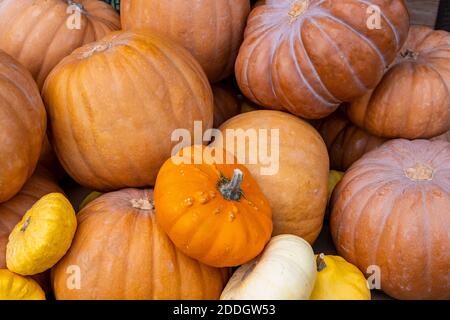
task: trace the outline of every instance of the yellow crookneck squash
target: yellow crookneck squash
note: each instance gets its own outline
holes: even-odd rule
[[[360,270],[355,266],[351,264],[341,257],[321,254],[316,256],[317,270],[317,276],[314,289],[310,298],[312,300],[371,300],[371,294],[366,279]]]
[[[15,227],[9,237],[9,241],[7,245],[6,260],[8,269],[16,273],[23,275],[34,275],[48,270],[60,260],[68,250],[70,246],[76,230],[77,222],[75,212],[69,201],[61,193],[51,193],[38,200]]]
[[[157,222],[168,235],[178,249],[187,255],[208,265],[216,267],[228,267],[241,265],[251,260],[259,254],[271,237],[272,231],[272,212],[267,199],[246,167],[238,164],[226,164],[224,151],[220,154],[220,149],[201,147],[187,147],[178,154],[180,158],[173,157],[164,164],[158,175],[155,187],[155,205]]]
[[[10,271],[6,269],[0,269],[0,300],[45,300],[45,294],[41,287],[39,286],[37,282],[32,279],[23,277],[19,275],[15,274]]]

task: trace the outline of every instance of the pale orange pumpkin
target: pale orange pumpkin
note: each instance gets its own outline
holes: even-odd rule
[[[118,14],[107,4],[102,1],[96,0],[5,0],[0,2],[0,47],[19,61],[29,70],[41,88],[48,74],[61,59],[68,55],[75,49],[85,44],[98,40],[110,32],[120,30],[120,20]]]
[[[124,299],[153,299],[157,300],[176,299],[218,299],[229,275],[229,269],[217,269],[202,264],[186,256],[177,249],[156,222],[153,200],[153,190],[126,189],[119,191],[105,194],[91,202],[78,213],[78,228],[71,247],[65,257],[54,267],[52,275],[54,292],[57,299],[105,299],[109,300]],[[68,280],[74,287],[67,287]]]
[[[37,86],[28,71],[9,55],[0,50],[0,173],[0,204],[12,198],[21,188],[34,171],[38,161],[45,135],[47,121],[45,109]]]
[[[121,0],[121,19],[124,30],[137,29],[147,29],[166,37],[170,37],[189,50],[202,66],[211,82],[217,82],[232,74],[238,50],[243,38],[245,23],[250,10],[250,4],[249,0],[151,0]]]
[[[62,61],[49,75],[43,89],[43,95],[49,115],[51,125],[49,138],[61,163],[69,175],[82,185],[97,191],[114,190],[126,187],[140,187],[153,185],[160,166],[170,157],[172,148],[177,143],[171,141],[174,129],[186,129],[193,136],[194,128],[194,121],[202,121],[203,130],[211,129],[213,121],[213,100],[212,91],[206,76],[200,66],[188,52],[180,46],[170,41],[142,32],[117,32],[107,36],[100,41],[87,45],[76,50]]]

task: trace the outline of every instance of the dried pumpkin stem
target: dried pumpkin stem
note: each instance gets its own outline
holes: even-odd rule
[[[407,49],[401,53],[401,56],[404,58],[414,59],[414,60],[418,58],[419,54],[418,52],[408,49]]]
[[[319,272],[325,269],[327,266],[324,260],[325,256],[322,252],[321,254],[318,255],[316,261],[317,271]]]
[[[224,198],[228,200],[239,201],[242,195],[241,185],[243,180],[243,172],[239,169],[235,169],[233,175],[232,179],[230,180],[223,176],[219,182],[219,187],[218,185],[219,191],[220,191]]]
[[[73,0],[66,0],[66,2],[68,5],[69,6],[75,6],[79,11],[84,13],[85,12],[84,7],[81,3],[76,2]]]

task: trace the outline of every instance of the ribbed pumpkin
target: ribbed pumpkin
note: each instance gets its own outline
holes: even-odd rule
[[[431,28],[419,26],[412,26],[407,40],[392,66],[375,89],[352,103],[347,110],[348,115],[354,123],[375,135],[390,138],[404,138],[408,139],[429,138],[442,134],[450,129],[450,33],[445,31],[435,31]]]
[[[63,58],[68,55],[75,49],[85,44],[98,40],[110,32],[120,29],[120,20],[118,14],[107,4],[98,0],[5,0],[0,2],[0,48],[19,60],[31,73],[41,88],[47,76],[54,66]]]
[[[370,151],[384,143],[386,139],[377,137],[359,128],[351,123],[342,111],[337,111],[330,116],[322,120],[315,126],[318,130],[327,146],[330,158],[330,165],[332,169],[346,171],[353,163],[359,159],[366,153]]]
[[[9,200],[19,191],[33,172],[38,161],[46,130],[46,112],[38,89],[29,72],[14,59],[0,49],[0,173],[0,203]]]
[[[6,268],[6,246],[8,242],[8,238],[15,225],[19,223],[27,211],[44,195],[55,192],[63,192],[52,179],[52,176],[43,168],[39,167],[33,175],[27,182],[19,193],[10,200],[4,203],[0,204],[0,269]],[[33,277],[47,291],[49,288],[49,281],[47,272]]]
[[[312,119],[322,118],[333,112],[342,101],[350,101],[364,94],[378,83],[384,73],[385,69],[394,59],[406,38],[409,26],[408,12],[402,0],[387,1],[383,0],[368,1],[350,0],[268,0],[254,8],[249,17],[245,34],[245,39],[240,49],[236,64],[236,74],[239,85],[243,93],[257,104],[273,109],[286,110],[299,116]],[[377,19],[377,12],[369,13],[373,4],[380,9],[380,26],[372,25]]]
[[[448,233],[450,229],[449,215],[450,211],[450,143],[442,141],[431,142],[424,140],[407,141],[399,139],[390,141],[373,151],[367,154],[350,168],[335,190],[332,203],[331,229],[334,242],[340,255],[364,272],[372,265],[380,267],[381,289],[390,296],[400,299],[450,299],[449,280],[450,252],[450,241]]]
[[[121,0],[121,19],[124,30],[143,28],[153,30],[157,33],[173,39],[188,49],[202,66],[211,82],[216,82],[225,78],[233,72],[234,65],[239,48],[242,41],[246,19],[250,11],[250,5],[249,0],[172,0],[168,1],[154,0]]]
[[[239,99],[234,91],[229,85],[225,84],[217,84],[212,86],[213,93],[214,97],[214,128],[218,128],[224,122],[240,113],[241,105]]]
[[[70,250],[62,260],[53,269],[53,286],[56,299],[162,299],[218,299],[228,277],[228,269],[218,269],[206,266],[186,256],[176,249],[165,233],[157,226],[153,204],[153,190],[126,189],[103,195],[90,203],[78,214],[78,228]],[[71,280],[79,276],[79,289],[67,287],[67,282]],[[73,274],[67,271],[73,270]],[[77,266],[76,270],[71,267]]]
[[[431,139],[432,141],[439,140],[450,142],[450,131],[447,131],[447,132],[439,136],[435,137]]]
[[[236,155],[243,154],[256,156],[255,162],[248,156],[244,159],[240,159],[249,170],[266,196],[272,209],[274,226],[273,235],[286,234],[292,234],[303,238],[310,243],[314,242],[321,230],[327,201],[329,168],[329,161],[326,147],[318,132],[306,122],[292,115],[277,111],[260,110],[241,114],[225,122],[220,128],[225,137],[227,130],[232,129],[235,143],[234,149],[224,141],[227,151]],[[252,145],[247,138],[253,135],[257,137],[257,149],[252,149]],[[267,129],[267,138],[259,135]],[[260,156],[267,150],[268,159]],[[275,140],[278,133],[279,139]]]
[[[193,57],[184,49],[171,41],[144,33],[126,32],[118,32],[109,35],[100,41],[87,45],[76,50],[62,61],[50,74],[43,89],[43,95],[51,121],[50,140],[61,163],[68,173],[82,185],[98,191],[119,189],[123,187],[141,187],[154,184],[159,167],[170,157],[172,148],[176,144],[170,140],[174,129],[188,129],[192,135],[194,128],[194,121],[202,121],[204,131],[212,127],[213,117],[213,100],[212,91],[205,74]]]

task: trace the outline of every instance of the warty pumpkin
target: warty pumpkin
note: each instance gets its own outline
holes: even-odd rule
[[[229,139],[222,141],[225,149],[236,156],[240,154],[246,154],[246,159],[237,159],[247,167],[268,199],[273,212],[274,235],[285,234],[293,234],[303,238],[312,244],[319,234],[322,226],[327,202],[329,167],[329,161],[326,147],[318,132],[306,122],[292,115],[277,111],[261,110],[241,114],[225,122],[220,128],[225,138],[229,129],[234,139],[234,145],[228,145]],[[248,140],[253,134],[257,137],[256,150]],[[267,158],[260,155],[266,150]],[[256,156],[252,161],[251,155]]]
[[[212,87],[214,98],[214,123],[213,127],[218,128],[222,123],[240,113],[241,105],[237,95],[231,86],[225,83],[226,84],[220,84],[212,85]]]
[[[314,125],[321,135],[328,149],[330,160],[330,167],[335,170],[346,171],[349,167],[366,153],[376,148],[388,140],[386,139],[375,136],[357,127],[349,121],[344,112],[338,111],[328,117],[317,122]]]
[[[98,40],[110,32],[120,29],[120,17],[107,3],[97,0],[4,0],[0,2],[0,47],[19,61],[29,70],[41,88],[48,74],[58,63],[61,59],[68,55],[75,49],[85,44]]]
[[[414,139],[421,138],[430,138],[442,134],[450,129],[450,33],[445,31],[436,31],[428,27],[412,26],[407,40],[397,58],[376,88],[364,96],[351,103],[347,109],[347,113],[351,121],[373,134],[381,137]]]
[[[6,268],[6,247],[8,242],[8,238],[15,225],[17,225],[25,214],[33,205],[37,201],[42,197],[47,194],[55,192],[63,192],[53,179],[53,177],[45,168],[39,167],[37,169],[18,194],[8,201],[0,204],[0,269]],[[46,292],[48,292],[50,288],[49,277],[48,272],[31,277],[39,283]]]
[[[202,69],[190,54],[177,44],[143,32],[119,32],[108,35],[100,41],[89,44],[76,50],[62,61],[49,75],[43,89],[43,95],[49,115],[51,125],[49,137],[57,155],[68,174],[80,184],[90,189],[99,191],[119,189],[123,187],[142,187],[154,184],[158,170],[165,160],[170,157],[172,148],[177,143],[170,140],[174,129],[187,129],[193,136],[194,128],[194,121],[201,121],[203,130],[211,128],[213,121],[213,101],[212,90]]]
[[[38,161],[44,139],[47,124],[46,113],[39,91],[29,72],[14,59],[0,49],[0,204],[12,198],[21,188],[34,171]]]
[[[308,300],[313,290],[316,278],[316,268],[313,250],[309,244],[305,240],[293,235],[280,235],[273,238],[260,256],[240,267],[233,275],[221,295],[221,300]]]
[[[380,267],[381,289],[387,294],[398,299],[450,299],[449,283],[450,241],[448,234],[450,227],[449,213],[450,209],[450,143],[442,141],[431,142],[426,140],[410,141],[400,139],[390,141],[364,156],[349,169],[335,190],[332,201],[331,228],[332,236],[339,255],[366,273],[370,265]]]
[[[374,88],[382,77],[386,68],[393,60],[406,39],[409,26],[409,18],[405,3],[401,0],[386,1],[382,0],[369,1],[349,0],[338,1],[332,0],[268,0],[254,7],[248,19],[244,41],[240,49],[236,63],[235,72],[240,88],[245,95],[259,105],[272,109],[285,110],[302,117],[312,119],[322,118],[332,113],[344,101],[350,101],[366,93],[369,89]],[[379,25],[372,24],[379,16]],[[379,7],[379,13],[375,10],[373,6]]]
[[[0,300],[45,300],[45,294],[41,287],[32,279],[28,278],[15,274],[10,271],[6,269],[0,269]]]
[[[271,237],[272,229],[272,211],[266,198],[250,173],[245,166],[239,164],[227,162],[225,153],[220,154],[221,150],[209,147],[194,146],[182,149],[177,156],[166,161],[159,172],[155,187],[155,199],[156,217],[159,224],[181,252],[210,266],[221,267],[227,267],[238,266],[247,262],[256,257],[263,249]]]
[[[153,299],[158,300],[175,299],[218,299],[228,277],[228,269],[218,269],[204,265],[180,252],[173,244],[156,222],[152,190],[125,189],[120,191],[105,194],[90,203],[78,213],[78,228],[71,248],[62,260],[54,267],[52,275],[54,292],[57,299],[105,299],[109,300],[124,299]],[[73,288],[67,286],[68,281],[73,284]]]
[[[239,47],[242,42],[246,19],[250,11],[250,5],[249,0],[172,0],[168,1],[154,0],[121,0],[121,19],[124,30],[137,29],[148,29],[165,37],[169,37],[185,47],[197,60],[203,68],[211,82],[217,82],[232,74]]]

